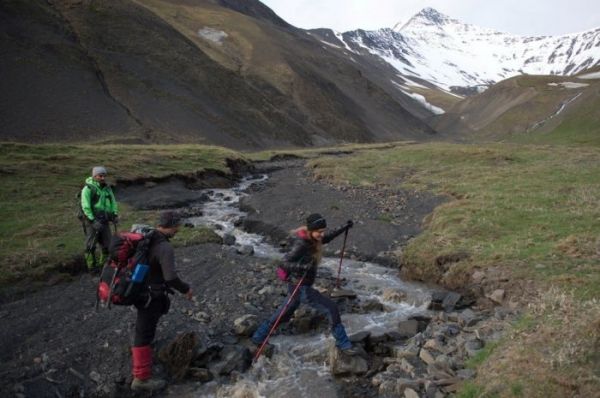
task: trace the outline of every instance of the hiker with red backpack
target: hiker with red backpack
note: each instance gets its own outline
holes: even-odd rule
[[[343,352],[350,355],[357,353],[349,339],[342,323],[337,304],[312,287],[316,279],[318,266],[322,257],[322,246],[328,243],[341,234],[345,232],[353,226],[353,222],[349,221],[344,225],[326,233],[327,222],[320,214],[312,214],[306,218],[306,225],[293,231],[291,249],[284,257],[284,264],[276,270],[279,278],[288,282],[288,295],[283,303],[270,318],[261,323],[251,338],[252,342],[260,347],[257,353],[264,347],[265,341],[279,321],[284,322],[288,321],[301,303],[305,303],[319,310],[328,314],[330,321],[332,334],[336,341],[336,346]]]
[[[162,389],[167,384],[164,380],[152,377],[153,352],[150,345],[154,339],[159,318],[169,311],[170,305],[168,294],[173,289],[178,291],[191,301],[193,295],[192,288],[178,277],[175,266],[174,248],[169,241],[178,231],[182,220],[177,213],[172,211],[166,211],[161,213],[155,229],[149,233],[149,245],[145,257],[148,268],[144,281],[148,288],[147,294],[140,294],[138,299],[133,303],[137,310],[134,343],[132,349],[132,368],[133,380],[130,388],[135,391],[152,391]]]
[[[87,267],[90,272],[99,272],[106,261],[108,257],[109,247],[111,240],[111,233],[109,222],[118,223],[118,207],[115,197],[111,188],[106,182],[107,171],[105,167],[101,166],[97,166],[92,168],[92,176],[86,179],[85,184],[80,193],[81,212],[80,217],[86,237],[86,249],[84,255]],[[99,244],[101,249],[101,253],[99,258],[96,257],[96,245]]]

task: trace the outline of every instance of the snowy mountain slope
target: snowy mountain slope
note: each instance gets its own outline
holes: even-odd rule
[[[561,36],[522,37],[463,23],[444,15],[431,8],[425,8],[404,24],[398,24],[392,29],[387,28],[374,31],[356,30],[337,35],[338,45],[345,48],[350,47],[354,52],[376,54],[392,65],[403,75],[424,79],[444,89],[462,93],[465,87],[485,87],[510,77],[522,74],[561,75],[571,75],[600,64],[600,28]]]

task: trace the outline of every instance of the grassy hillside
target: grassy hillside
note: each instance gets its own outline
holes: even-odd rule
[[[441,131],[469,141],[511,141],[527,143],[573,143],[599,145],[598,122],[600,118],[600,79],[579,79],[575,77],[543,76],[517,76],[496,84],[481,94],[463,100],[450,109],[448,113],[437,118],[434,122],[434,126]]]
[[[418,144],[374,151],[360,151],[342,161],[336,158],[313,159],[309,166],[317,176],[341,184],[365,185],[380,184],[426,190],[449,196],[452,200],[437,208],[426,222],[425,231],[409,243],[404,253],[402,274],[415,279],[438,282],[452,288],[468,291],[474,271],[493,272],[498,280],[485,289],[501,284],[511,299],[528,309],[504,339],[483,351],[471,364],[479,371],[476,381],[463,387],[460,397],[566,397],[576,393],[582,396],[593,396],[600,388],[600,304],[600,204],[600,149],[591,147],[550,147],[546,146]]]
[[[36,279],[45,278],[49,272],[67,266],[83,249],[83,232],[76,215],[76,197],[93,165],[102,164],[109,169],[109,182],[115,183],[116,179],[127,180],[143,177],[159,177],[173,174],[186,175],[209,168],[228,172],[224,160],[240,158],[240,154],[222,148],[196,145],[176,146],[85,146],[0,144],[0,200],[2,207],[0,222],[0,286],[5,286],[8,282],[30,278]],[[121,202],[121,228],[127,228],[133,223],[143,221],[153,222],[155,213],[135,211]],[[179,240],[188,241],[199,231],[184,231]]]
[[[71,0],[49,2],[8,0],[0,3],[0,28],[5,54],[0,60],[3,76],[0,93],[0,140],[36,143],[59,142],[82,143],[99,141],[117,143],[187,143],[210,144],[242,149],[321,145],[343,142],[369,142],[403,139],[425,139],[435,132],[406,109],[396,93],[391,94],[369,76],[378,74],[379,69],[363,74],[365,66],[356,64],[343,54],[328,48],[303,31],[289,26],[256,0],[187,1],[169,0],[96,0],[92,2]]]

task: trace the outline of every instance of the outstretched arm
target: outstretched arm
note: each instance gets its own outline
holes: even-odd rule
[[[322,240],[323,244],[327,244],[341,234],[349,229],[353,226],[353,220],[348,220],[347,223],[337,228],[331,230],[326,233]]]

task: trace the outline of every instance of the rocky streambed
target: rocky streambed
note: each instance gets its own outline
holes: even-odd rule
[[[159,360],[154,371],[172,382],[159,396],[272,397],[366,397],[370,396],[444,397],[456,390],[461,382],[475,375],[465,364],[488,344],[499,339],[504,325],[514,312],[509,308],[479,307],[474,300],[436,287],[406,283],[398,278],[398,269],[392,266],[406,241],[419,232],[420,221],[442,198],[416,197],[409,192],[356,191],[339,189],[312,180],[297,160],[266,164],[253,178],[233,187],[193,191],[187,204],[200,206],[202,215],[187,219],[190,225],[210,225],[223,239],[223,245],[207,244],[177,250],[179,272],[193,287],[197,298],[191,302],[175,296],[170,313],[159,322],[155,347]],[[128,307],[96,312],[93,308],[95,278],[82,274],[76,281],[40,291],[0,307],[0,362],[1,396],[129,396],[130,368],[129,348],[136,313]],[[346,357],[333,348],[333,338],[329,336],[327,318],[308,307],[301,307],[291,322],[282,326],[272,340],[274,348],[252,366],[248,338],[260,320],[269,315],[284,299],[285,286],[274,277],[274,265],[281,256],[280,243],[288,230],[300,224],[308,212],[322,212],[333,226],[351,217],[357,222],[348,242],[349,258],[343,262],[344,292],[334,292],[340,240],[330,246],[320,271],[317,286],[324,292],[332,292],[353,341],[364,349],[363,356]],[[393,218],[380,218],[381,211],[395,214]]]

